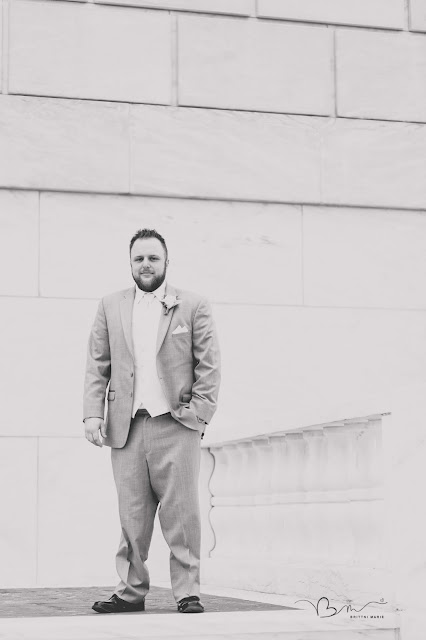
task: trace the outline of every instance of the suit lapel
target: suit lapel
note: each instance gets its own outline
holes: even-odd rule
[[[171,322],[173,315],[174,309],[177,307],[173,307],[167,314],[167,316],[164,312],[162,308],[158,329],[156,351],[157,355],[162,345]],[[177,295],[174,287],[166,283],[165,295]]]
[[[126,291],[124,296],[120,302],[120,312],[122,325],[125,338],[129,351],[134,360],[134,355],[132,333],[132,317],[133,307],[135,295],[135,287],[133,287]]]

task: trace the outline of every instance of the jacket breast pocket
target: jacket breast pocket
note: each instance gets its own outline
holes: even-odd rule
[[[115,391],[109,391],[108,394],[108,401],[112,401],[115,400]]]

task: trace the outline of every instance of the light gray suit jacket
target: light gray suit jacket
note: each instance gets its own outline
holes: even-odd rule
[[[216,410],[220,381],[220,354],[217,336],[210,305],[206,299],[196,294],[166,284],[166,295],[175,295],[181,302],[166,314],[161,312],[157,340],[157,372],[173,417],[185,426],[203,433],[206,425],[198,421],[197,417],[209,423]],[[84,419],[91,417],[104,417],[106,391],[109,383],[107,416],[106,420],[107,434],[104,444],[116,448],[122,448],[127,441],[132,415],[135,366],[132,339],[132,314],[136,288],[134,287],[105,296],[100,302],[88,342],[87,361],[84,389]],[[173,335],[173,331],[179,325],[188,327],[188,332]]]

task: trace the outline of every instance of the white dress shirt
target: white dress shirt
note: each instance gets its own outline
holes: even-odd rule
[[[171,412],[159,380],[156,365],[156,346],[159,321],[164,308],[160,301],[165,295],[165,282],[156,289],[151,293],[145,292],[137,287],[134,301],[132,323],[132,332],[135,360],[135,377],[132,417],[138,409],[145,408],[152,417]]]

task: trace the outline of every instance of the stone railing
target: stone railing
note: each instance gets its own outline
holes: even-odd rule
[[[383,467],[381,437],[382,413],[364,417],[269,434],[212,445],[205,451],[204,488],[209,474],[210,510],[204,511],[204,581],[231,587],[310,597],[328,596],[354,602],[386,597],[387,575],[385,564],[383,539],[384,531]]]

